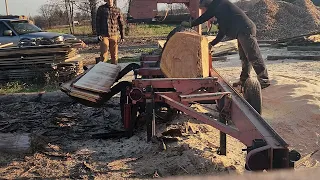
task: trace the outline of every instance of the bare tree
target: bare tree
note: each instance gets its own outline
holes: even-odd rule
[[[95,34],[96,34],[96,23],[97,7],[97,0],[89,0],[89,3],[91,15],[91,21],[92,33]]]
[[[45,5],[41,5],[39,9],[39,12],[46,21],[47,25],[47,27],[51,27],[51,21],[50,17],[51,19],[51,14],[52,6],[51,6],[47,4],[43,4]]]
[[[80,12],[84,17],[88,17],[89,16],[91,20],[91,27],[93,34],[96,34],[96,20],[97,8],[100,3],[103,3],[103,0],[50,0],[50,5],[45,5],[49,7],[55,5],[53,6],[58,6],[62,9],[64,9],[63,14],[64,15],[68,25],[69,25],[70,33],[74,33],[74,28],[72,27],[74,19],[75,14],[78,18]],[[124,5],[126,6],[120,8],[124,8],[128,9],[130,0],[116,0],[115,2],[116,6],[118,4]],[[41,11],[49,11],[48,8],[46,9],[43,7]],[[50,14],[46,14],[44,17],[51,18]],[[49,20],[48,23],[50,23]]]

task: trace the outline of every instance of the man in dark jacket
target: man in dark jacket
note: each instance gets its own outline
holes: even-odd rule
[[[246,80],[250,75],[251,65],[255,71],[257,75],[262,88],[270,87],[270,83],[266,66],[260,52],[259,46],[257,42],[256,35],[256,27],[255,25],[240,8],[235,5],[228,0],[200,0],[200,7],[206,10],[200,17],[192,22],[183,22],[182,26],[188,27],[192,27],[197,26],[207,21],[212,18],[216,19],[219,26],[219,31],[216,37],[209,45],[214,46],[220,42],[226,36],[232,39],[237,39],[238,43],[239,55],[242,62],[242,71],[240,77],[240,82],[234,83],[234,86],[243,85]]]
[[[111,59],[111,63],[113,64],[117,64],[118,58],[118,34],[120,30],[120,42],[124,41],[124,22],[123,17],[120,11],[120,9],[114,6],[114,0],[103,0],[107,3],[106,4],[99,7],[97,11],[96,22],[96,30],[98,37],[101,42],[100,43],[100,60],[106,62],[108,59],[108,50],[110,50]]]

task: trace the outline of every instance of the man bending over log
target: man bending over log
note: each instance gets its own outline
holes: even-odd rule
[[[256,37],[256,27],[255,25],[240,8],[235,5],[228,0],[200,0],[200,8],[204,9],[205,11],[200,17],[192,22],[182,22],[181,26],[188,27],[192,27],[197,26],[205,22],[214,17],[215,17],[219,26],[219,31],[216,37],[209,45],[214,46],[220,42],[226,36],[233,39],[237,39],[238,43],[239,53],[240,58],[242,62],[242,71],[240,77],[240,81],[233,84],[235,86],[244,85],[244,82],[250,77],[251,65],[255,71],[257,75],[262,88],[270,87],[270,83],[266,66],[262,57]]]

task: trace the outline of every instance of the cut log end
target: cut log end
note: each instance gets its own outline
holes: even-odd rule
[[[6,153],[20,155],[25,155],[34,153],[35,151],[42,150],[46,145],[46,141],[40,136],[34,134],[26,133],[0,133],[0,153]]]
[[[0,142],[0,152],[5,153],[22,154],[26,154],[31,152],[31,139],[29,134],[7,134],[1,133],[0,136],[1,137]]]
[[[168,41],[164,50],[162,54],[161,60],[160,67],[165,76],[169,78],[190,78],[209,77],[209,57],[208,40],[204,37],[195,33],[189,32],[178,32],[171,37]]]

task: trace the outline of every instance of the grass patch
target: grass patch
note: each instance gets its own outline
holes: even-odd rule
[[[210,31],[210,33],[215,34],[217,34],[218,30],[219,30],[217,25],[213,25]],[[203,30],[203,32],[207,32],[207,27],[204,27]]]
[[[91,26],[76,26],[75,29],[75,35],[87,35],[92,34],[92,31]],[[66,34],[70,34],[69,27],[60,27],[58,28],[46,29],[46,31],[51,32],[62,33]]]
[[[126,36],[131,37],[143,37],[162,36],[166,36],[178,25],[165,25],[145,24],[130,24],[128,29],[127,27],[126,32]],[[92,31],[91,26],[87,25],[85,26],[75,26],[75,35],[91,35]],[[45,31],[53,32],[69,34],[70,33],[69,28],[70,27],[62,27],[58,28],[48,29]],[[210,32],[215,34],[218,30],[218,27],[214,24]],[[202,32],[207,32],[206,27],[204,27]]]
[[[15,82],[9,82],[0,86],[0,94],[20,93],[26,93],[39,92],[43,91],[50,92],[55,91],[59,89],[59,86],[57,85],[42,85],[28,84],[17,81],[13,81]]]
[[[156,48],[136,48],[138,49],[134,49],[133,48],[132,53],[144,53],[144,54],[148,53],[152,53],[154,51],[159,50]]]
[[[135,62],[140,62],[140,56],[136,56],[132,57],[123,57],[118,59],[118,63],[122,63]]]
[[[134,36],[132,37],[139,36],[146,36],[144,37],[153,36],[166,36],[177,26],[171,25],[153,25],[147,24],[143,25],[139,24],[140,25],[130,25],[129,29],[128,33],[127,31],[128,36]]]
[[[135,25],[131,24],[129,27],[130,29],[131,30],[127,31],[127,36],[139,37],[140,36],[160,36],[167,35],[171,30],[175,28],[175,26],[171,25],[153,25],[141,24]],[[88,35],[92,34],[92,31],[91,26],[76,26],[75,29],[75,35]],[[46,31],[50,32],[54,32],[61,33],[69,34],[70,32],[68,27],[61,27],[59,28],[47,29]]]

